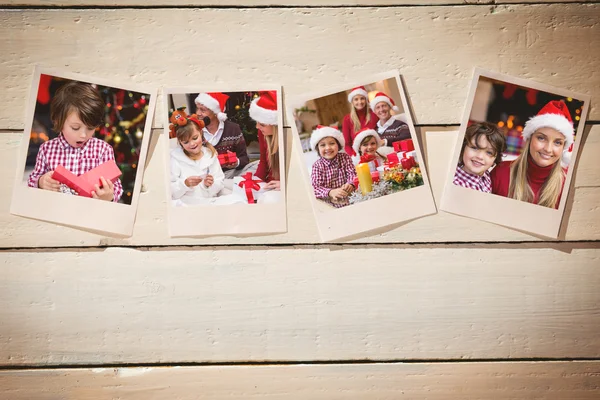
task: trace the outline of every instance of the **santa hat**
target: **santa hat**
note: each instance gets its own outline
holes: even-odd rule
[[[537,115],[529,119],[526,123],[522,132],[522,136],[524,140],[528,140],[537,129],[547,127],[552,128],[559,132],[565,136],[565,140],[562,163],[568,165],[570,161],[570,152],[574,139],[574,131],[573,122],[569,111],[564,101],[553,100],[548,103],[539,111]]]
[[[224,112],[226,103],[229,98],[229,96],[223,93],[217,92],[213,92],[211,93],[201,93],[196,97],[195,102],[203,105],[212,111],[216,114],[219,121],[223,121],[227,120],[227,116]]]
[[[348,96],[348,102],[352,103],[352,99],[356,96],[359,95],[363,96],[368,99],[368,94],[364,86],[360,86],[352,89]]]
[[[345,142],[342,132],[335,128],[326,126],[318,125],[316,129],[312,133],[310,139],[310,143],[311,149],[317,150],[318,143],[323,139],[327,137],[332,137],[338,142],[340,149],[338,150],[342,151],[344,150]]]
[[[357,156],[359,153],[360,146],[363,140],[368,137],[371,136],[375,137],[378,147],[384,146],[385,142],[381,138],[377,132],[372,129],[366,128],[359,131],[355,137],[354,136],[352,147]]]
[[[387,103],[392,109],[394,111],[399,111],[399,108],[396,106],[394,101],[388,96],[384,93],[382,92],[378,92],[370,103],[371,104],[371,108],[374,112],[375,111],[375,107],[378,103],[383,102]]]
[[[278,125],[277,99],[277,95],[276,91],[266,91],[264,92],[259,92],[259,97],[253,100],[249,108],[249,114],[252,119],[262,124],[269,125]]]

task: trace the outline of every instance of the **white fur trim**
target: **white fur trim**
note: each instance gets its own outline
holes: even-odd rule
[[[572,156],[572,152],[570,152],[566,150],[567,151],[563,151],[561,159],[561,166],[565,168],[569,166],[571,161]]]
[[[217,115],[218,120],[222,122],[226,121],[228,118],[227,114],[226,114],[222,112],[218,112]]]
[[[278,114],[277,110],[271,110],[261,107],[257,103],[259,99],[258,97],[251,102],[249,109],[249,114],[252,119],[262,124],[269,125],[278,125]]]
[[[568,149],[573,142],[574,136],[574,129],[572,124],[563,116],[559,114],[543,114],[541,115],[537,115],[529,119],[526,123],[521,136],[526,140],[530,138],[533,133],[540,128],[545,127],[553,128],[565,136],[565,149]]]
[[[358,95],[362,95],[363,96],[368,100],[368,94],[365,90],[361,88],[357,88],[350,92],[348,96],[348,102],[351,103],[353,98]]]
[[[224,112],[220,108],[219,102],[217,100],[206,93],[201,93],[195,98],[195,103],[198,103],[203,105],[212,111],[218,116],[219,113],[223,113]],[[220,117],[219,120],[221,120]]]
[[[390,99],[387,97],[381,96],[377,96],[379,97],[376,97],[370,102],[371,108],[373,112],[375,111],[375,107],[378,103],[383,102],[387,103],[391,108],[394,111],[398,112],[399,108],[391,103]]]
[[[378,148],[384,145],[385,143],[384,142],[376,131],[372,129],[362,131],[358,134],[357,134],[353,140],[352,148],[357,156],[359,153],[360,144],[366,137],[370,136],[374,136],[375,137],[378,144]]]
[[[342,132],[332,127],[322,127],[324,128],[317,129],[312,132],[310,139],[310,145],[313,150],[317,151],[317,146],[320,141],[324,138],[328,137],[332,137],[338,141],[340,146],[340,151],[344,152],[345,142]]]

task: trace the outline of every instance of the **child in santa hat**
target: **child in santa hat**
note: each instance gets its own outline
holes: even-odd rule
[[[225,106],[229,96],[223,93],[215,92],[209,93],[200,93],[195,100],[197,117],[201,120],[207,116],[211,121],[201,130],[206,141],[214,147],[219,154],[225,154],[229,151],[236,153],[237,161],[233,163],[221,165],[226,178],[231,178],[239,174],[242,170],[249,162],[249,158],[247,152],[246,143],[239,125],[233,122],[227,120],[227,115],[225,112]]]
[[[178,125],[171,125],[171,129],[177,139],[178,146],[170,151],[170,176],[172,200],[176,201],[176,205],[185,204],[189,205],[207,203],[208,198],[216,197],[218,193],[224,186],[224,175],[219,162],[216,149],[203,137],[202,130],[205,123],[194,114],[188,116],[184,111],[179,111],[179,119],[183,123]]]
[[[342,151],[344,147],[345,143],[342,132],[334,128],[319,125],[313,132],[310,139],[311,148],[318,152],[320,158],[312,165],[311,181],[315,195],[317,198],[330,204],[337,208],[345,206],[349,204],[348,197],[355,189],[353,182],[356,177],[356,172],[350,156]]]
[[[342,123],[342,132],[346,144],[345,149],[346,153],[350,155],[355,155],[354,151],[352,147],[353,140],[357,133],[366,128],[375,129],[378,119],[374,112],[370,109],[369,105],[368,94],[364,86],[360,86],[352,89],[348,96],[348,101],[351,105],[351,109],[350,113],[344,116]]]
[[[522,135],[525,142],[523,151],[515,160],[502,162],[491,172],[492,186],[492,193],[511,198],[551,208],[557,208],[561,197],[566,173],[561,163],[562,156],[568,156],[569,149],[574,140],[574,129],[570,113],[564,101],[551,101],[542,108],[537,115],[528,120],[523,130]]]
[[[256,127],[258,131],[258,137],[260,156],[258,166],[254,175],[267,183],[264,189],[280,190],[280,184],[279,145],[277,99],[277,91],[266,91],[259,93],[259,97],[253,100],[249,108],[249,115],[256,123]]]
[[[371,102],[371,106],[378,119],[376,126],[376,128],[380,136],[384,141],[386,146],[392,146],[394,142],[412,138],[411,137],[408,125],[403,121],[392,116],[391,111],[400,111],[391,97],[382,92],[378,92]]]
[[[502,159],[502,155],[506,148],[506,138],[496,125],[485,122],[471,124],[466,130],[460,154],[458,165],[453,180],[453,184],[464,187],[488,193],[491,193],[492,184],[489,170],[495,165],[501,164]]]
[[[377,160],[379,165],[383,165],[387,160],[386,155],[394,149],[384,146],[384,142],[375,130],[366,128],[360,131],[355,137],[352,146],[356,156],[352,157],[355,164],[359,164],[361,156],[367,154],[373,156]],[[384,151],[383,148],[389,149],[389,151]]]

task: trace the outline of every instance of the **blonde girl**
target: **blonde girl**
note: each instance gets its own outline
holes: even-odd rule
[[[352,145],[354,139],[358,132],[366,128],[375,129],[378,119],[374,112],[370,109],[369,105],[368,94],[364,86],[360,86],[352,89],[348,96],[348,101],[351,105],[351,112],[345,116],[342,123],[342,131],[345,142],[346,143],[345,150],[350,156],[355,155]]]

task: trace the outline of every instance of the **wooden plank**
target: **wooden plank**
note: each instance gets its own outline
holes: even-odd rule
[[[278,7],[338,7],[342,6],[353,7],[366,7],[428,5],[458,6],[468,4],[479,4],[483,5],[491,4],[556,3],[581,3],[594,2],[594,0],[468,0],[461,1],[457,0],[378,0],[374,1],[362,0],[236,0],[174,0],[170,1],[158,0],[128,0],[124,1],[110,0],[78,0],[77,7],[112,7],[116,8],[131,7],[159,7],[163,6],[170,7],[178,6],[187,7],[234,7],[247,8],[271,6]],[[1,0],[0,8],[5,6],[52,7],[73,7],[72,1],[66,0]]]
[[[600,57],[596,42],[582,39],[600,37],[600,4],[513,5],[490,7],[469,6],[453,7],[339,8],[228,9],[21,10],[0,12],[0,37],[7,38],[2,44],[3,53],[11,56],[0,67],[0,87],[5,99],[0,114],[0,129],[22,129],[26,98],[34,63],[121,81],[169,86],[198,85],[203,81],[227,85],[269,81],[282,83],[288,96],[322,90],[326,87],[346,82],[350,85],[373,73],[397,68],[403,74],[418,124],[453,124],[460,120],[468,84],[475,66],[532,79],[588,94],[596,98],[600,90],[600,75],[595,73]],[[600,107],[594,103],[591,107],[590,118],[600,120]],[[199,53],[189,51],[190,43],[196,43],[206,50]],[[161,127],[163,111],[159,106],[154,126]],[[384,43],[385,52],[372,41],[376,31],[378,43]],[[244,27],[232,34],[231,25]],[[173,36],[186,39],[173,41]]]
[[[555,249],[539,246],[446,246],[439,248],[356,246],[321,248],[304,247],[282,248],[255,247],[251,248],[144,250],[111,248],[101,251],[0,252],[0,366],[32,365],[265,361],[387,360],[426,359],[596,358],[600,357],[600,277],[598,273],[599,245],[570,246],[566,244]]]
[[[600,383],[600,363],[596,361],[584,362],[454,363],[394,364],[259,366],[220,366],[157,368],[110,368],[63,370],[34,370],[0,371],[0,385],[11,400],[52,400],[56,399],[101,400],[123,399],[134,400],[189,400],[203,398],[218,400],[257,399],[339,400],[390,399],[466,400],[495,399],[597,400]]]
[[[144,192],[141,196],[133,237],[126,239],[115,239],[52,224],[13,216],[8,213],[10,204],[12,188],[0,191],[0,225],[4,227],[0,232],[0,248],[24,247],[83,246],[113,245],[126,246],[168,245],[255,244],[278,243],[319,243],[319,238],[307,191],[302,183],[301,168],[305,168],[289,147],[286,153],[291,156],[288,178],[288,233],[278,235],[238,238],[232,237],[190,238],[170,239],[166,227],[166,201],[164,187],[164,172],[162,141],[159,141],[144,176]],[[407,224],[368,234],[360,238],[352,238],[347,241],[357,243],[412,243],[490,241],[537,241],[534,237],[502,227],[441,212],[437,215],[420,219]],[[596,154],[600,153],[600,126],[594,126],[587,138],[575,182],[576,188],[566,236],[566,240],[600,240],[600,209],[596,206],[600,201],[600,173]],[[0,137],[0,178],[5,182],[12,182],[15,174],[16,160],[16,149],[19,144],[21,133],[2,133]],[[451,153],[435,151],[442,155],[428,161],[431,172],[431,180],[437,201],[441,192]],[[430,151],[436,150],[436,142],[427,145]]]

